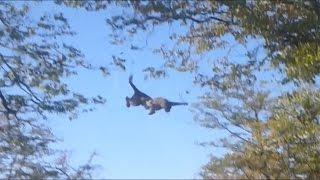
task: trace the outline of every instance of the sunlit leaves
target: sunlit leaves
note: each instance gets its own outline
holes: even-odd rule
[[[110,62],[110,64],[115,66],[119,68],[124,71],[126,70],[125,64],[126,62],[126,60],[120,57],[114,56],[113,54],[112,59],[113,60],[111,64]]]
[[[294,82],[301,88],[305,82],[314,82],[319,73],[319,44],[320,40],[319,25],[320,16],[319,12],[320,4],[319,0],[301,1],[239,1],[121,1],[110,4],[119,6],[125,10],[108,18],[107,23],[112,30],[111,38],[114,44],[118,45],[126,43],[127,37],[137,34],[142,31],[151,31],[158,26],[165,24],[183,27],[172,30],[169,35],[169,39],[175,42],[173,46],[162,46],[153,51],[164,58],[163,68],[146,67],[144,70],[149,77],[161,77],[166,75],[167,69],[183,72],[196,72],[194,83],[199,86],[206,92],[199,98],[199,102],[196,107],[196,120],[204,127],[214,130],[218,129],[227,132],[229,136],[211,144],[225,148],[229,153],[220,158],[213,157],[200,175],[204,178],[248,178],[252,179],[307,178],[316,178],[319,173],[319,123],[318,90],[301,89],[297,91],[286,83]],[[225,50],[231,48],[226,56],[212,59],[213,63],[209,64],[211,71],[207,73],[201,71],[199,56],[212,53],[220,54],[219,50]],[[245,59],[240,60],[230,54],[234,55],[235,50],[230,42],[245,48]],[[72,2],[69,6],[77,6],[94,7],[94,2]],[[269,84],[280,78],[283,84]],[[261,43],[264,48],[262,53],[259,49]],[[276,77],[269,75],[276,70]],[[255,46],[252,51],[247,47]],[[282,89],[288,93],[283,93]]]
[[[288,75],[288,77],[300,80],[313,82],[316,75],[320,73],[319,68],[320,70],[320,49],[318,44],[314,43],[309,43],[305,44],[301,44],[296,48],[287,51],[285,56],[283,55],[277,59],[281,61],[286,64],[286,72]]]
[[[236,150],[222,158],[213,158],[203,169],[201,176],[205,178],[229,178],[233,177],[240,178],[305,178],[316,178],[320,170],[318,164],[320,160],[318,155],[320,146],[319,132],[320,128],[319,119],[320,112],[319,107],[319,91],[315,89],[305,89],[296,92],[289,96],[285,96],[281,98],[272,106],[268,110],[272,114],[268,120],[264,121],[258,117],[257,121],[250,121],[240,124],[250,129],[252,139],[248,142],[244,142],[240,149]],[[228,174],[227,171],[232,169],[236,170],[239,172]],[[220,164],[225,161],[228,164]],[[256,98],[260,99],[261,95]]]
[[[1,97],[0,106],[1,115],[0,132],[0,178],[36,179],[55,178],[90,177],[91,167],[90,163],[79,169],[73,169],[67,164],[64,168],[54,163],[42,160],[57,155],[54,150],[49,147],[51,143],[57,142],[50,129],[46,127],[44,120],[47,120],[51,113],[67,115],[71,119],[75,119],[80,112],[93,109],[83,106],[89,104],[101,104],[105,103],[105,99],[100,96],[89,98],[72,91],[64,81],[68,77],[76,74],[79,68],[93,69],[92,65],[85,61],[82,52],[72,46],[57,40],[58,37],[63,37],[75,34],[70,29],[68,22],[62,13],[52,14],[48,13],[36,19],[31,19],[28,6],[19,6],[11,2],[3,2],[0,2],[0,19],[2,27],[0,38],[0,76],[1,88],[0,93]]]
[[[269,54],[272,58],[279,53],[285,53],[290,49],[290,55],[294,51],[308,43],[319,44],[319,16],[318,10],[320,2],[316,1],[295,1],[291,2],[271,1],[203,1],[195,3],[191,1],[181,2],[177,1],[127,2],[116,4],[125,8],[132,8],[135,15],[130,15],[130,11],[127,13],[113,16],[107,21],[114,30],[115,34],[119,35],[119,31],[127,31],[131,34],[135,34],[141,30],[149,30],[150,26],[154,27],[166,23],[179,22],[188,29],[187,33],[174,32],[171,34],[176,36],[175,40],[180,43],[183,42],[195,48],[197,53],[202,53],[225,47],[227,42],[222,37],[229,35],[233,36],[239,43],[243,44],[247,43],[248,38],[264,39],[265,42],[264,47],[269,50]],[[303,79],[308,80],[312,79],[319,74],[308,65],[303,70],[296,66],[289,65],[288,61],[293,61],[290,56],[286,56],[278,62],[290,66],[288,71],[289,80],[300,79],[293,71],[302,71],[306,73]],[[318,59],[314,56],[313,60]],[[281,69],[281,66],[276,67]],[[178,37],[176,33],[180,34]],[[120,36],[125,37],[125,35]]]
[[[166,71],[162,70],[156,70],[156,69],[152,67],[147,67],[149,68],[146,68],[142,71],[146,73],[145,78],[145,79],[152,78],[156,79],[158,78],[162,78],[166,76]]]
[[[165,67],[170,69],[174,69],[181,72],[195,72],[199,68],[197,62],[191,59],[191,55],[193,52],[189,49],[180,49],[172,50],[162,47],[158,49],[153,50],[155,51],[154,52],[162,56],[164,59],[165,60],[164,65]]]
[[[68,0],[55,0],[55,4],[56,3],[60,5],[63,4],[70,7],[77,8],[84,8],[89,11],[92,11],[96,10],[105,9],[110,2],[110,0],[100,1],[86,1]]]
[[[105,76],[110,75],[110,73],[106,67],[101,66],[100,68],[99,68],[103,75]]]

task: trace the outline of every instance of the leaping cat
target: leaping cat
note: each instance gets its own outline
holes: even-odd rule
[[[155,111],[157,111],[163,109],[166,111],[164,112],[170,112],[172,106],[181,105],[188,105],[188,103],[180,102],[172,102],[164,98],[160,97],[153,99],[147,101],[146,104],[149,107],[145,109],[150,109],[149,115],[151,115],[155,113]]]
[[[132,74],[129,78],[129,83],[133,89],[134,91],[134,93],[131,98],[127,97],[126,98],[126,106],[128,107],[133,106],[137,106],[141,105],[145,107],[147,109],[149,109],[149,106],[147,106],[146,101],[152,100],[152,98],[139,90],[138,90],[132,82],[133,77]]]

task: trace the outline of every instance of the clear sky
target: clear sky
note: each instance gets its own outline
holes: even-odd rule
[[[103,168],[98,171],[95,177],[114,178],[195,178],[200,169],[209,159],[209,154],[221,154],[221,150],[205,148],[195,143],[216,139],[221,135],[216,132],[210,132],[193,121],[193,114],[190,106],[174,107],[169,114],[162,111],[150,116],[144,108],[140,107],[126,108],[125,103],[125,96],[131,96],[133,92],[128,83],[129,74],[134,74],[134,82],[138,88],[153,97],[162,96],[174,101],[185,101],[192,103],[197,102],[197,96],[201,95],[200,89],[192,85],[193,75],[186,73],[170,73],[168,78],[157,80],[144,80],[142,69],[149,65],[160,66],[163,61],[161,57],[152,53],[152,48],[158,46],[162,43],[169,43],[168,38],[170,28],[165,26],[157,30],[149,36],[147,48],[141,51],[131,51],[110,45],[108,35],[110,30],[105,22],[106,17],[118,10],[111,8],[106,11],[90,12],[80,9],[73,9],[52,5],[52,2],[46,2],[37,5],[36,9],[32,9],[33,16],[37,16],[43,11],[56,12],[61,11],[69,20],[72,29],[78,33],[75,37],[63,39],[78,48],[86,55],[86,59],[93,64],[108,65],[112,60],[112,55],[123,53],[122,57],[127,59],[127,71],[121,71],[114,67],[110,69],[111,76],[103,77],[100,72],[80,71],[78,76],[66,80],[73,89],[88,96],[103,95],[107,100],[107,104],[98,107],[95,111],[80,115],[78,119],[70,121],[65,116],[53,117],[54,120],[48,122],[54,133],[64,141],[54,146],[63,149],[71,151],[71,163],[75,165],[84,164],[94,150],[99,155],[95,159],[95,164],[100,164]],[[138,36],[132,40],[141,44],[145,43],[144,37]],[[185,94],[186,89],[191,94]]]

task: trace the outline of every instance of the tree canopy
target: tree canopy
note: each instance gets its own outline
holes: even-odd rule
[[[164,68],[152,67],[145,67],[144,71],[151,77],[164,77],[168,73],[193,73],[194,83],[206,91],[199,99],[198,103],[194,104],[195,120],[204,127],[212,130],[223,129],[228,135],[218,141],[206,142],[201,144],[226,149],[223,157],[213,156],[200,173],[201,178],[305,178],[316,179],[320,174],[320,112],[318,79],[320,71],[320,0],[294,1],[188,1],[75,1],[55,0],[56,5],[64,5],[71,8],[83,8],[89,11],[96,11],[116,7],[125,10],[106,18],[107,26],[112,29],[112,45],[120,45],[131,42],[127,39],[142,32],[150,31],[164,25],[181,27],[173,30],[169,36],[175,47],[165,45],[154,49],[154,53],[162,55]],[[63,79],[76,74],[79,68],[108,71],[106,67],[94,67],[84,60],[84,55],[77,49],[72,46],[56,40],[57,37],[72,36],[75,32],[71,31],[67,20],[61,12],[42,16],[37,20],[29,19],[27,6],[20,7],[10,2],[0,2],[1,40],[0,60],[1,72],[0,85],[1,115],[0,172],[6,178],[58,178],[63,177],[76,178],[90,177],[91,166],[87,165],[73,170],[64,160],[57,164],[40,161],[38,157],[52,154],[48,144],[56,141],[50,130],[41,125],[50,113],[67,114],[72,118],[82,111],[88,111],[84,105],[105,103],[104,97],[88,98],[69,89],[67,84],[63,83]],[[224,50],[225,55],[211,59],[212,64],[203,65],[203,55],[209,58],[218,50]],[[126,60],[113,56],[113,63],[125,70]],[[240,60],[230,55],[239,49],[245,57]],[[209,66],[211,70],[208,74],[200,71],[205,66]],[[140,49],[132,42],[131,51]]]
[[[320,146],[319,131],[319,115],[318,100],[319,89],[316,84],[319,73],[319,38],[320,4],[319,0],[301,1],[244,1],[127,1],[116,4],[130,10],[106,20],[114,30],[114,37],[119,37],[137,33],[141,31],[149,31],[163,24],[171,25],[177,23],[187,31],[174,31],[170,38],[178,45],[171,49],[163,47],[155,50],[163,56],[165,67],[180,71],[193,73],[202,68],[198,65],[201,60],[200,55],[207,53],[213,53],[220,49],[229,49],[228,53],[238,49],[232,47],[234,43],[245,48],[246,60],[235,60],[227,54],[219,59],[213,59],[212,74],[195,73],[195,83],[207,89],[206,93],[201,97],[195,107],[197,111],[195,118],[202,126],[211,129],[223,129],[231,135],[216,142],[202,143],[225,148],[226,154],[222,157],[213,157],[200,174],[204,178],[309,178],[316,179],[320,174],[319,161]],[[277,76],[281,78],[263,78],[267,73],[271,77]],[[278,91],[274,87],[283,87],[284,92]],[[257,42],[253,46],[252,41]]]
[[[0,130],[0,178],[26,178],[30,179],[39,178],[80,178],[89,177],[92,166],[87,164],[77,170],[69,166],[66,155],[62,152],[57,152],[50,148],[50,144],[56,142],[57,140],[49,128],[45,124],[50,114],[66,114],[71,119],[75,118],[79,112],[91,109],[82,105],[93,103],[98,104],[104,103],[105,99],[99,96],[92,98],[88,98],[76,92],[73,92],[64,81],[64,79],[76,74],[79,68],[93,69],[94,67],[84,61],[84,55],[78,50],[72,46],[58,40],[59,37],[73,36],[74,32],[70,28],[67,20],[62,13],[55,13],[43,15],[37,19],[32,19],[29,14],[29,7],[25,5],[20,6],[11,2],[2,1],[0,4],[0,36],[1,40],[0,45],[0,96],[1,104],[0,109],[1,113]],[[51,163],[44,160],[44,158],[53,156],[57,155],[57,161]]]

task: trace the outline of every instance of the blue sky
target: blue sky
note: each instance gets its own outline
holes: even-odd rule
[[[152,116],[148,116],[148,111],[141,107],[126,108],[125,103],[125,96],[131,96],[133,92],[128,83],[129,74],[134,74],[134,82],[138,88],[153,97],[162,96],[174,101],[186,101],[190,103],[197,102],[197,96],[201,95],[201,90],[192,84],[193,76],[187,73],[170,73],[168,78],[157,80],[144,80],[144,74],[140,71],[149,65],[160,66],[163,61],[161,57],[152,53],[152,48],[157,47],[162,43],[169,44],[168,37],[170,28],[166,26],[157,29],[148,37],[148,47],[141,51],[130,51],[109,44],[109,30],[105,22],[106,17],[118,10],[110,7],[107,11],[90,12],[80,9],[73,9],[52,5],[52,2],[45,2],[37,5],[37,9],[32,9],[33,16],[37,16],[43,11],[55,12],[60,10],[67,17],[73,30],[77,32],[77,36],[65,40],[81,50],[86,55],[86,59],[93,64],[108,65],[112,60],[112,55],[123,52],[122,57],[127,58],[127,72],[111,68],[111,76],[103,77],[100,72],[86,71],[80,71],[79,75],[66,80],[72,89],[88,96],[103,95],[107,100],[106,105],[98,106],[95,111],[80,115],[78,119],[70,121],[64,116],[53,116],[53,120],[48,122],[54,133],[64,141],[54,146],[63,149],[71,151],[71,163],[77,165],[85,163],[93,151],[99,153],[94,162],[104,167],[97,172],[96,177],[113,178],[195,178],[201,167],[208,161],[210,152],[216,155],[223,153],[218,149],[203,148],[195,143],[216,139],[224,135],[203,128],[193,121],[193,114],[190,106],[174,107],[169,114],[161,110]],[[144,45],[145,41],[144,36],[137,36],[131,40]],[[185,94],[186,89],[191,94]],[[207,71],[203,67],[201,71]]]
[[[77,32],[77,36],[60,39],[80,49],[85,54],[87,61],[95,65],[108,65],[112,60],[112,55],[118,55],[127,60],[125,72],[114,67],[110,67],[111,76],[103,77],[101,72],[95,71],[80,70],[78,75],[65,80],[72,89],[89,97],[99,95],[107,98],[107,104],[98,106],[96,110],[90,113],[80,114],[78,119],[71,121],[65,116],[53,115],[48,124],[57,137],[63,139],[62,143],[54,144],[55,148],[68,150],[71,155],[70,163],[76,166],[85,163],[93,151],[99,155],[94,159],[94,163],[102,166],[94,175],[95,178],[124,179],[184,179],[197,178],[201,167],[209,161],[211,154],[218,156],[224,153],[222,149],[198,146],[197,142],[214,141],[229,134],[222,131],[210,131],[199,126],[193,119],[192,106],[187,106],[174,107],[169,114],[159,110],[151,117],[143,107],[136,107],[126,108],[125,103],[125,97],[134,94],[128,83],[129,74],[134,74],[134,82],[140,90],[153,97],[161,96],[173,101],[186,101],[190,104],[198,102],[197,97],[203,94],[205,90],[193,85],[193,74],[185,73],[169,72],[169,78],[157,80],[144,80],[143,69],[149,66],[161,67],[163,61],[161,57],[151,51],[162,44],[171,45],[168,36],[172,30],[180,32],[185,30],[176,23],[171,26],[165,25],[156,28],[154,32],[150,34],[142,33],[132,38],[123,46],[114,46],[109,43],[110,39],[109,34],[110,30],[106,24],[106,18],[115,13],[119,13],[119,8],[109,8],[105,11],[93,12],[88,12],[82,9],[73,9],[55,5],[50,0],[39,3],[27,2],[34,6],[31,10],[34,17],[38,16],[45,12],[61,12],[67,17],[73,30]],[[228,49],[209,52],[206,56],[210,58],[200,63],[200,72],[209,73],[210,69],[208,62],[224,55]],[[265,89],[272,89],[271,96],[277,96],[282,92],[294,89],[293,85],[279,87],[274,82]],[[245,60],[243,55],[244,49],[234,48],[230,55],[229,60],[239,62]],[[269,69],[269,73],[261,72],[257,73],[257,78],[268,80],[281,78],[279,74]],[[128,45],[132,42],[140,46],[146,46],[142,51],[130,51]],[[246,44],[251,48],[264,42],[253,40]],[[260,57],[266,56],[263,48],[259,53]],[[17,4],[26,3],[17,0]],[[145,44],[146,37],[148,37],[148,44]],[[190,94],[184,92],[189,90]]]

